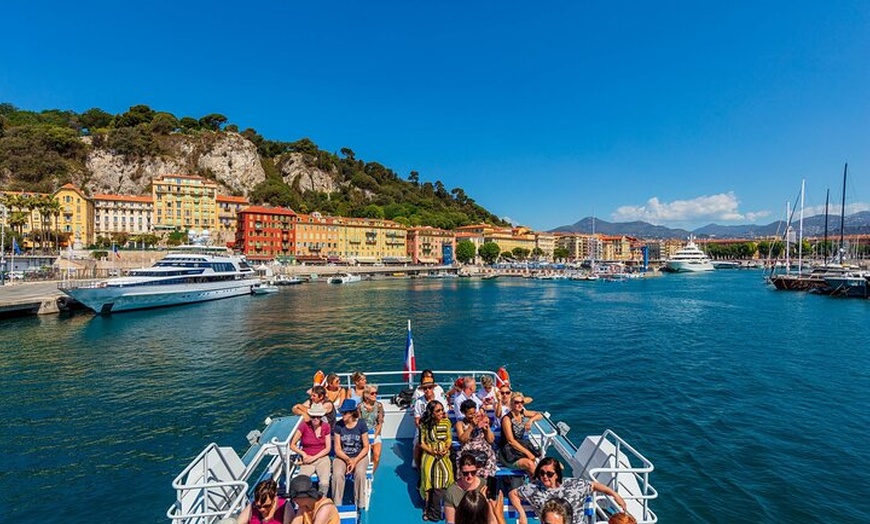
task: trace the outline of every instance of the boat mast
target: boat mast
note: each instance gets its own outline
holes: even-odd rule
[[[790,202],[787,201],[786,208],[786,216],[788,217],[788,221],[786,226],[785,243],[785,256],[786,274],[790,274],[790,242],[793,236],[793,230],[791,224],[792,216],[789,216]]]
[[[802,251],[803,229],[804,208],[805,186],[805,179],[802,179],[800,198],[800,214],[799,225],[798,248],[798,254],[799,258],[798,263],[798,274],[802,274]]]
[[[826,191],[825,222],[824,223],[824,232],[823,255],[823,265],[827,266],[828,236],[828,221],[829,199],[829,195],[830,191],[828,188]]]
[[[844,228],[845,206],[845,196],[847,175],[848,163],[845,162],[843,178],[843,184],[841,206],[840,238],[839,243],[839,263],[842,265],[844,261]]]

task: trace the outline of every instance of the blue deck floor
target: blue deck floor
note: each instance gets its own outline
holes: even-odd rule
[[[422,516],[422,501],[417,488],[418,471],[411,468],[412,440],[384,439],[380,464],[374,478],[372,492],[368,511],[363,513],[361,520],[362,524],[424,523]],[[537,519],[529,518],[529,524],[539,523]],[[516,522],[516,519],[507,519],[508,523]]]
[[[362,520],[363,524],[374,524],[407,522],[411,523],[422,522],[422,500],[417,489],[417,471],[411,468],[412,441],[408,439],[384,439],[380,464],[374,478],[369,510],[364,514]]]

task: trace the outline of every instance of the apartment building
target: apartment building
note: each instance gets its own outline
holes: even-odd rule
[[[293,210],[285,208],[275,208],[259,206],[250,206],[238,212],[235,240],[235,249],[241,252],[250,260],[277,260],[281,262],[291,262],[295,260],[297,215]]]
[[[152,227],[153,201],[151,196],[136,196],[105,194],[95,194],[92,199],[94,210],[94,235],[107,237],[115,233],[125,233],[133,235],[149,233]]]
[[[169,174],[159,176],[152,181],[152,194],[154,209],[153,226],[155,230],[169,231],[200,230],[216,231],[218,226],[217,191],[217,184],[201,177]]]
[[[455,258],[456,238],[453,232],[428,226],[408,228],[407,237],[407,252],[414,264],[452,264]]]
[[[57,221],[57,226],[61,233],[66,235],[69,241],[75,249],[84,248],[94,243],[94,207],[92,201],[77,187],[69,182],[53,193],[53,197],[61,204],[60,214]]]

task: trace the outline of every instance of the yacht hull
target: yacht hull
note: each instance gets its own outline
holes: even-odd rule
[[[715,267],[709,262],[697,262],[675,261],[667,261],[666,266],[669,271],[677,273],[714,271]]]
[[[243,279],[239,280],[211,282],[171,286],[166,285],[140,286],[112,286],[68,289],[63,291],[79,302],[98,313],[107,314],[111,313],[172,306],[215,300],[251,294],[252,288],[258,281],[257,279]]]

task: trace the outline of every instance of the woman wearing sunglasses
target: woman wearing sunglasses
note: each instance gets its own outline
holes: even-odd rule
[[[287,499],[279,499],[277,495],[277,483],[272,479],[259,482],[255,488],[253,502],[240,513],[237,519],[237,524],[287,524],[295,515],[292,505],[287,503]]]
[[[527,519],[521,508],[521,498],[527,500],[537,515],[541,516],[545,504],[549,499],[560,498],[565,499],[571,506],[574,515],[583,515],[583,505],[587,497],[592,495],[592,491],[603,493],[609,496],[625,511],[626,505],[622,497],[612,489],[602,484],[578,478],[563,479],[563,468],[559,461],[549,456],[541,460],[535,471],[533,482],[510,491],[508,495],[511,502],[520,515],[519,524],[527,524]]]
[[[486,482],[480,477],[479,472],[480,467],[474,455],[467,453],[460,455],[456,482],[450,485],[446,490],[444,502],[444,513],[447,524],[459,524],[463,521],[459,518],[458,511],[464,498],[468,493],[477,492],[482,498],[484,503],[490,506],[490,510],[486,512],[488,516],[484,523],[492,524],[503,521],[503,512],[494,509],[502,507],[503,499],[498,501],[490,501],[487,496],[488,490]],[[497,519],[500,514],[501,520]]]
[[[502,437],[499,449],[499,460],[510,469],[520,469],[525,471],[529,476],[533,476],[537,459],[537,455],[527,434],[531,429],[533,422],[542,418],[540,413],[524,410],[525,398],[521,392],[515,391],[510,395],[510,410],[501,418]]]

